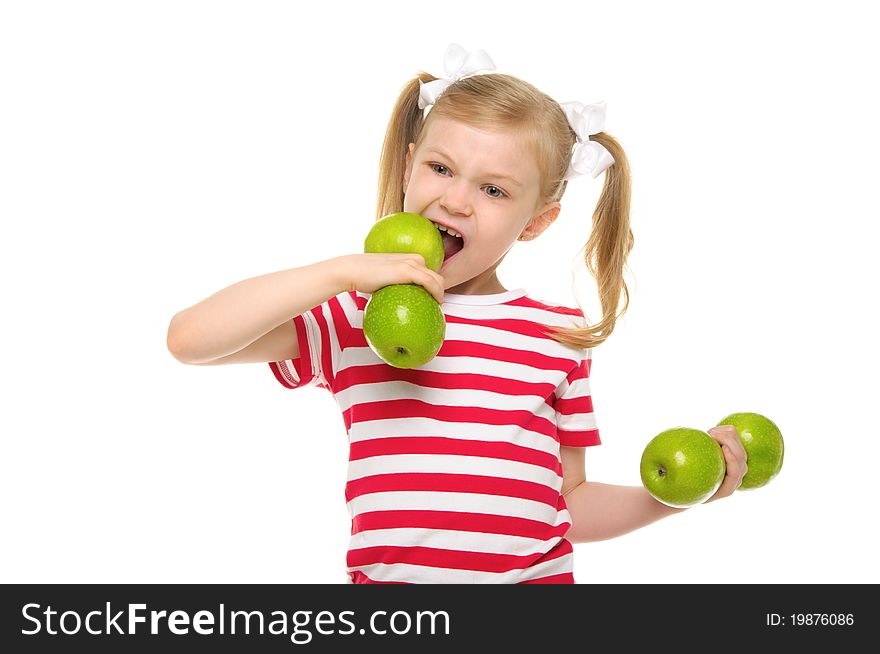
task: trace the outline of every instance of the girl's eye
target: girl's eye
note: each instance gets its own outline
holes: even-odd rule
[[[498,193],[490,193],[490,197],[498,199],[506,197],[507,194],[502,190],[495,186],[488,186],[487,189],[493,189]],[[449,170],[441,164],[433,163],[429,165],[433,171],[439,173],[437,174],[445,175],[445,172]]]

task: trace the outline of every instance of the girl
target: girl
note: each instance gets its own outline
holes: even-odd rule
[[[439,274],[426,268],[420,254],[352,254],[244,280],[173,316],[168,330],[168,348],[180,362],[202,365],[266,361],[279,383],[291,389],[315,385],[331,391],[342,410],[350,444],[346,497],[353,524],[347,559],[348,583],[574,583],[572,544],[616,537],[680,511],[655,501],[644,488],[603,484],[585,479],[584,448],[600,444],[589,387],[592,349],[608,338],[615,325],[621,292],[629,299],[622,271],[634,241],[629,222],[630,180],[626,158],[619,142],[604,132],[604,105],[559,104],[530,84],[509,75],[476,72],[495,69],[485,52],[467,53],[453,43],[446,54],[446,79],[421,72],[403,88],[392,114],[381,153],[377,218],[399,211],[418,213],[432,220],[442,232],[446,256]],[[495,271],[516,240],[534,240],[558,217],[568,179],[587,172],[607,175],[584,250],[585,263],[597,280],[604,317],[595,325],[587,324],[582,310],[542,303],[522,289],[506,290]],[[372,292],[388,284],[420,283],[440,301],[447,323],[446,338],[437,356],[419,369],[398,369],[385,364],[368,348],[362,329],[363,312]],[[746,471],[746,454],[734,427],[718,427],[709,431],[724,449],[728,475],[710,501],[732,495]]]

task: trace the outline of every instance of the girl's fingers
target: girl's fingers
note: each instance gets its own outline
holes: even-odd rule
[[[731,452],[738,458],[744,461],[747,459],[747,454],[739,435],[735,427],[728,425],[720,425],[709,430],[709,433],[722,445],[726,445]]]
[[[724,454],[727,467],[727,476],[736,479],[736,488],[740,485],[748,469],[745,458],[737,455],[729,446],[725,445],[722,448]]]

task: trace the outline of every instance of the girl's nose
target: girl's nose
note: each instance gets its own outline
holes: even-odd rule
[[[447,185],[441,201],[441,206],[450,213],[456,214],[469,215],[471,211],[471,199],[469,186],[465,180],[456,179]]]

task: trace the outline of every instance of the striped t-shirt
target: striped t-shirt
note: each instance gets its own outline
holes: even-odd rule
[[[363,312],[371,294],[346,291],[295,318],[300,358],[269,363],[277,380],[288,389],[316,385],[330,391],[341,408],[350,443],[346,498],[353,525],[347,558],[348,583],[573,583],[573,545],[564,537],[572,522],[563,497],[560,446],[587,446],[600,444],[589,388],[591,350],[563,345],[548,336],[542,326],[585,326],[581,310],[545,304],[528,297],[524,288],[490,295],[445,294],[442,309],[447,323],[445,340],[437,356],[419,369],[399,369],[386,364],[367,346],[362,327]]]

